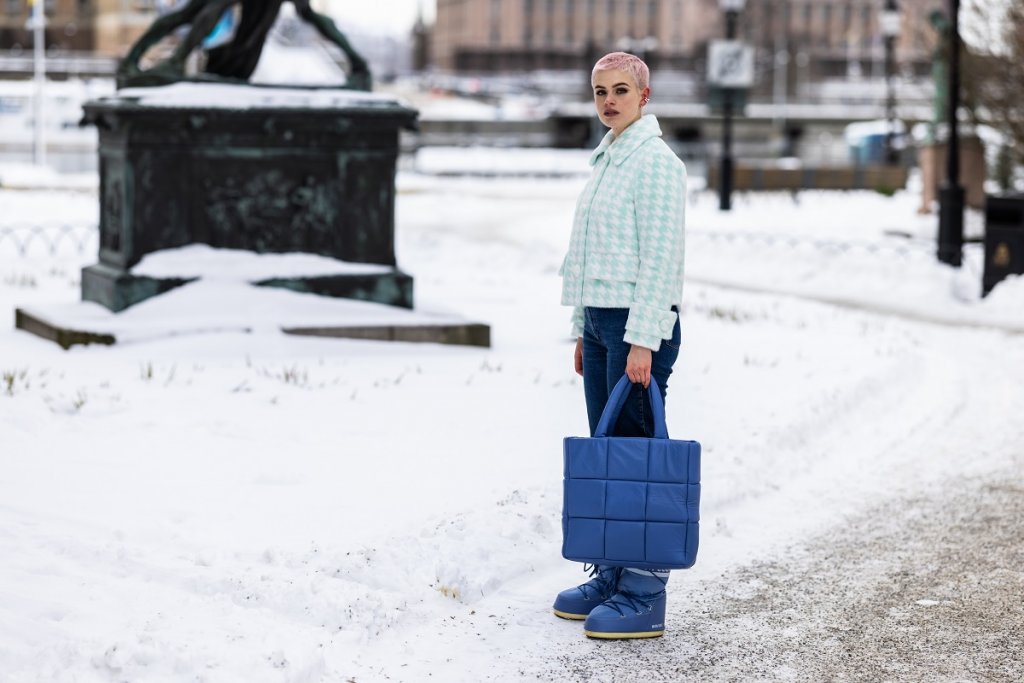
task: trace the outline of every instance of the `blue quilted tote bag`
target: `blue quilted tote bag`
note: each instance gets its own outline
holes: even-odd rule
[[[693,566],[697,555],[700,488],[700,443],[693,441],[668,439],[662,397],[653,378],[649,389],[655,427],[655,438],[608,436],[633,386],[625,375],[612,391],[593,437],[569,437],[564,439],[563,557],[570,560],[604,565],[654,569],[681,569]]]

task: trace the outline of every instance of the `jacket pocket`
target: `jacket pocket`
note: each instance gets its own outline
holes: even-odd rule
[[[610,281],[630,282],[635,283],[639,272],[639,257],[633,254],[617,252],[594,252],[587,255],[586,278]]]

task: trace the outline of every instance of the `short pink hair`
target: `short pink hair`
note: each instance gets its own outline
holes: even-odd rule
[[[640,58],[633,54],[622,52],[614,52],[605,55],[595,63],[592,73],[592,87],[598,71],[615,70],[622,71],[631,75],[638,89],[642,90],[649,86],[649,68]]]

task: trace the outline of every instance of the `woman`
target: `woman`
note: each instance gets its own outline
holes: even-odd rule
[[[684,165],[665,143],[655,116],[642,114],[650,96],[648,66],[635,55],[619,52],[604,55],[594,66],[591,81],[599,120],[610,129],[591,157],[592,177],[578,200],[569,248],[560,273],[563,278],[562,305],[573,305],[574,367],[582,377],[592,436],[612,388],[625,372],[634,385],[614,431],[619,436],[653,436],[650,401],[646,391],[653,376],[663,399],[680,344],[679,309],[683,278],[683,244],[686,171]],[[584,620],[585,635],[598,638],[641,638],[663,636],[668,571],[595,566],[589,582],[561,592],[553,605],[556,616]]]

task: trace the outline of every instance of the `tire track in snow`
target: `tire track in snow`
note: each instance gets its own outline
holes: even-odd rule
[[[781,296],[820,303],[852,310],[898,318],[904,320],[948,327],[987,331],[994,330],[1013,335],[1024,335],[1024,327],[1010,323],[997,321],[974,320],[962,317],[943,317],[939,315],[924,313],[909,306],[901,306],[876,300],[863,300],[844,296],[815,294],[796,288],[792,288],[755,285],[716,278],[687,275],[688,282],[740,292],[756,294]]]

